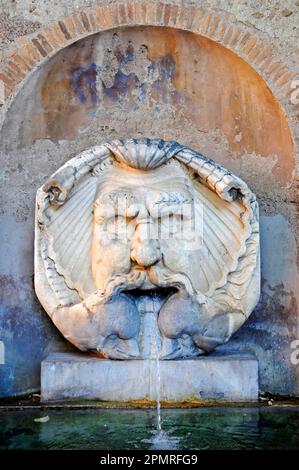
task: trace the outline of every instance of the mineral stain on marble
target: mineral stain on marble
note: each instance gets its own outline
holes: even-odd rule
[[[147,45],[142,45],[137,54],[132,43],[130,40],[124,52],[118,44],[113,51],[113,55],[117,62],[117,70],[112,79],[112,85],[108,86],[103,76],[104,66],[93,62],[89,65],[84,67],[80,66],[71,71],[70,85],[74,95],[81,105],[88,102],[95,105],[107,98],[114,102],[121,100],[130,94],[134,94],[139,101],[144,101],[152,96],[165,102],[174,101],[178,100],[179,95],[172,84],[175,77],[176,63],[171,54],[167,53],[159,59],[148,61],[150,65],[141,64],[139,58],[140,54],[147,53]],[[145,68],[140,75],[137,71],[141,67]],[[96,117],[96,113],[89,113],[92,117]],[[130,72],[131,69],[135,70]]]
[[[210,155],[223,164],[231,163],[234,171],[240,167],[239,160],[249,154],[258,159],[260,155],[276,162],[272,174],[282,187],[288,186],[293,174],[295,158],[293,141],[282,109],[258,74],[240,58],[219,44],[195,34],[170,28],[146,27],[135,27],[103,32],[81,40],[69,46],[54,56],[34,74],[11,107],[14,125],[13,136],[9,138],[9,120],[3,126],[3,138],[9,148],[16,146],[27,146],[36,140],[48,139],[54,142],[79,140],[87,148],[91,139],[94,145],[99,134],[105,139],[120,136],[143,135],[158,136],[183,142]],[[255,164],[250,156],[249,164],[255,168]],[[21,136],[17,145],[15,135]],[[251,185],[257,180],[251,176]],[[100,130],[107,125],[107,132]]]
[[[112,87],[106,88],[103,83],[103,88],[104,94],[112,100],[117,101],[121,96],[126,94],[131,90],[140,87],[141,85],[137,76],[133,73],[126,75],[120,70],[119,69],[114,78],[114,82]]]
[[[151,61],[151,63],[147,68],[147,76],[145,81],[141,81],[136,73],[124,74],[121,68],[122,63],[129,60],[133,61],[135,56],[130,56],[130,59],[120,56],[119,69],[114,78],[114,82],[112,87],[106,87],[103,82],[103,91],[106,96],[116,101],[133,90],[137,90],[137,98],[142,101],[151,96],[153,91],[165,102],[168,96],[176,97],[178,94],[174,89],[169,91],[169,86],[172,82],[174,78],[176,65],[174,60],[168,53],[160,59]]]
[[[79,99],[80,103],[85,103],[90,95],[90,97],[92,104],[96,104],[98,100],[97,95],[96,85],[97,71],[97,66],[95,63],[91,63],[88,67],[79,67],[74,70],[71,76],[71,86],[77,98]]]

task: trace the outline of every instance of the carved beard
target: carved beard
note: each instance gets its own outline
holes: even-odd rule
[[[133,267],[128,274],[119,273],[110,278],[106,286],[102,296],[107,299],[117,295],[123,292],[129,293],[129,291],[137,289],[143,290],[145,284],[147,279],[150,281],[154,288],[159,288],[163,289],[172,288],[176,288],[180,290],[185,290],[191,297],[198,295],[198,294],[194,288],[190,279],[186,274],[179,272],[174,272],[166,266],[162,259],[158,264],[151,267],[143,271]],[[144,289],[144,294],[150,289]]]
[[[152,283],[156,286],[160,288],[167,288],[171,287],[180,289],[184,289],[191,296],[195,296],[196,292],[189,277],[185,274],[180,272],[175,272],[170,269],[165,265],[164,260],[162,262],[154,266],[149,269],[149,278]]]
[[[162,259],[158,264],[152,266],[145,271],[141,271],[134,268],[127,274],[119,274],[110,279],[105,290],[104,297],[108,304],[112,301],[116,309],[118,301],[124,303],[124,298],[129,300],[131,291],[135,289],[141,290],[142,294],[146,295],[147,290],[142,288],[147,278],[154,287],[160,289],[166,293],[157,313],[157,322],[163,339],[160,359],[174,359],[178,357],[184,357],[195,356],[213,350],[217,345],[225,343],[232,332],[228,315],[216,304],[199,292],[195,290],[188,275],[170,270]],[[139,317],[134,316],[135,322],[139,324]],[[129,302],[125,311],[129,311]]]

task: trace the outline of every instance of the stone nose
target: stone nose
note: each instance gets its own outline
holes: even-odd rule
[[[160,245],[158,239],[153,238],[152,224],[148,221],[140,221],[136,226],[131,248],[131,259],[139,265],[144,267],[148,267],[154,264],[161,259]]]

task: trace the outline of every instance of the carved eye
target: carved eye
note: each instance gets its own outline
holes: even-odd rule
[[[108,234],[113,235],[115,239],[122,239],[127,240],[130,236],[131,232],[130,225],[127,218],[121,215],[116,215],[108,220],[107,219],[106,227]]]
[[[164,217],[160,219],[160,232],[164,239],[165,238],[171,238],[175,235],[179,235],[181,233],[183,224],[180,213],[179,215],[171,213]]]
[[[136,204],[131,204],[131,205],[127,207],[126,212],[126,217],[131,220],[131,219],[135,218],[139,214],[140,208],[140,204],[134,203]]]
[[[115,208],[113,204],[105,203],[99,203],[98,201],[98,203],[94,205],[94,219],[96,223],[101,223],[103,220],[115,217],[115,212],[116,214]]]

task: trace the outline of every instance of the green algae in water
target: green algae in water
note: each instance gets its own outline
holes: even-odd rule
[[[0,449],[97,449],[102,450],[151,449],[186,450],[199,449],[299,449],[299,407],[284,407],[276,406],[271,408],[231,408],[163,409],[161,413],[162,429],[159,433],[156,428],[157,418],[155,410],[122,410],[118,409],[102,410],[93,409],[75,410],[66,409],[60,410],[0,411]],[[49,415],[49,419],[46,423],[35,422],[34,419]]]

